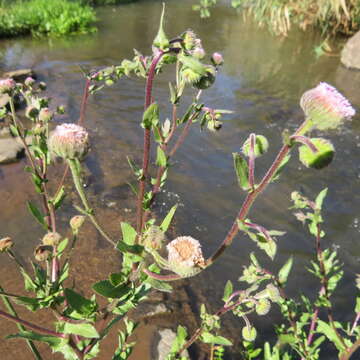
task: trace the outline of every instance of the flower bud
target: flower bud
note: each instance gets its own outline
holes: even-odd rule
[[[35,83],[35,79],[31,77],[27,77],[24,82],[25,85],[29,87],[33,86]]]
[[[11,238],[10,237],[6,237],[1,239],[0,240],[0,252],[5,252],[9,250],[13,245],[13,242]]]
[[[39,89],[44,91],[45,89],[46,91],[47,86],[45,82],[40,82],[39,85]]]
[[[202,76],[201,77],[198,81],[193,84],[194,87],[198,89],[203,90],[208,88],[214,84],[216,77],[215,78],[216,72],[216,71],[214,67],[210,65],[209,64],[206,68],[206,74]]]
[[[9,78],[7,79],[1,79],[0,82],[0,94],[10,94],[12,90],[14,90],[16,86],[16,82],[13,79]]]
[[[49,232],[43,237],[42,242],[44,245],[57,246],[60,242],[62,238],[60,234],[56,232]]]
[[[267,291],[268,291],[269,299],[273,302],[279,302],[281,300],[281,296],[278,288],[272,284],[268,284],[266,287]]]
[[[254,148],[254,152],[255,158],[256,158],[264,154],[268,151],[269,145],[268,141],[265,136],[260,135],[256,135],[255,139]],[[251,137],[249,136],[243,145],[242,150],[245,155],[249,157],[250,155],[250,151]]]
[[[341,125],[345,119],[349,119],[355,115],[355,111],[347,99],[332,86],[324,82],[322,82],[316,87],[305,92],[302,96],[300,101],[300,105],[309,121],[311,122],[312,127],[321,130],[334,129]]]
[[[144,245],[147,249],[156,250],[160,249],[166,240],[166,237],[163,231],[157,226],[153,225],[149,227],[144,236]]]
[[[216,52],[212,54],[211,60],[214,66],[221,66],[224,62],[223,56],[220,53]]]
[[[201,47],[195,47],[197,48],[193,48],[195,49],[191,51],[191,55],[195,58],[200,60],[204,58],[205,56],[205,52],[203,48]]]
[[[261,316],[264,315],[265,315],[270,311],[271,305],[270,301],[265,298],[261,299],[260,299],[256,305],[256,307],[255,309],[257,314]]]
[[[64,159],[73,159],[77,158],[80,160],[88,153],[89,147],[88,133],[84,128],[80,126],[75,124],[66,123],[61,125],[58,125],[51,135],[49,139],[48,145],[51,152],[60,157]]]
[[[50,108],[42,108],[40,111],[39,116],[39,120],[45,123],[50,122],[53,116],[53,112],[48,109]]]
[[[200,242],[189,236],[180,236],[172,241],[167,245],[168,257],[169,268],[174,272],[183,277],[191,276],[199,272],[199,269],[205,267],[205,261],[202,252]]]
[[[34,255],[35,259],[40,262],[47,260],[51,257],[52,251],[53,250],[52,246],[46,245],[39,245],[35,248]]]
[[[34,106],[33,105],[29,105],[26,109],[25,114],[26,117],[30,119],[34,119],[39,113],[38,109]]]
[[[255,327],[251,326],[245,326],[242,330],[242,335],[245,341],[252,342],[256,339],[257,335],[257,332]]]
[[[84,222],[86,217],[82,215],[77,215],[73,217],[72,217],[70,221],[70,225],[73,231],[76,232],[80,229]]]
[[[191,30],[189,30],[185,32],[184,37],[184,45],[186,50],[190,50],[194,49],[194,48],[196,44],[196,34]]]

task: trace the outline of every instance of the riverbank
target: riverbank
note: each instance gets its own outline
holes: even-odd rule
[[[62,0],[53,1],[43,0],[11,1],[3,0],[0,6],[0,38],[7,38],[30,35],[35,37],[46,36],[56,36],[56,37],[75,34],[91,33],[96,31],[95,23],[97,22],[96,12],[93,7],[97,6],[114,5],[128,3],[135,0],[80,0],[76,1]]]

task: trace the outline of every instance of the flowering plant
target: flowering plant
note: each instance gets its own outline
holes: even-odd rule
[[[250,134],[241,148],[241,152],[233,154],[235,171],[240,188],[246,192],[246,197],[229,231],[212,256],[205,260],[199,241],[188,235],[178,237],[168,243],[166,233],[176,212],[176,204],[160,222],[150,211],[156,197],[165,184],[172,159],[193,125],[198,122],[201,128],[217,131],[221,128],[221,117],[229,111],[212,108],[200,101],[202,92],[211,87],[224,60],[219,52],[211,56],[211,65],[205,63],[206,55],[200,40],[193,31],[188,30],[176,38],[169,40],[164,32],[162,15],[159,30],[154,40],[151,55],[146,57],[136,50],[133,60],[125,60],[119,65],[91,72],[87,76],[78,124],[61,124],[51,131],[52,120],[56,114],[49,109],[49,99],[39,96],[45,85],[28,78],[23,85],[8,79],[0,81],[0,92],[10,95],[10,109],[4,109],[3,114],[11,117],[11,132],[23,142],[29,164],[27,170],[42,201],[42,209],[33,203],[28,204],[29,209],[44,230],[44,236],[34,252],[33,275],[28,272],[13,250],[14,243],[9,236],[0,240],[0,251],[6,253],[18,264],[24,280],[24,287],[32,296],[11,294],[0,288],[7,311],[0,310],[0,317],[18,324],[19,332],[8,337],[25,339],[37,360],[42,358],[34,342],[44,342],[55,352],[61,352],[66,359],[89,359],[98,357],[100,343],[116,323],[122,322],[118,348],[114,350],[113,360],[128,359],[135,344],[130,339],[136,328],[136,323],[128,319],[129,312],[146,299],[152,291],[172,291],[171,282],[195,276],[212,265],[231,244],[239,232],[246,234],[273,260],[277,250],[277,238],[284,232],[266,229],[248,218],[252,205],[267,187],[278,179],[294,148],[299,145],[299,160],[308,167],[321,168],[329,164],[335,151],[333,145],[326,139],[309,137],[313,129],[327,129],[340,126],[345,118],[353,116],[355,111],[343,96],[332,87],[323,83],[303,95],[301,102],[305,115],[304,121],[293,134],[284,133],[282,146],[275,159],[259,182],[255,177],[255,160],[269,151],[269,143],[263,135]],[[222,358],[224,347],[233,345],[231,340],[221,336],[221,317],[229,311],[244,321],[240,353],[243,359],[319,359],[321,344],[326,340],[335,346],[341,360],[349,360],[360,345],[359,304],[355,308],[356,316],[352,324],[339,324],[332,316],[331,296],[343,274],[335,251],[321,248],[321,240],[323,236],[321,210],[327,190],[323,190],[313,202],[298,193],[291,194],[297,218],[308,225],[310,233],[315,237],[316,253],[311,272],[320,279],[321,286],[315,304],[303,296],[301,305],[289,297],[284,290],[292,265],[292,257],[281,267],[278,274],[271,273],[261,265],[254,254],[250,254],[250,265],[244,268],[240,280],[247,288],[237,290],[230,281],[225,287],[222,307],[214,314],[207,313],[205,305],[201,305],[201,324],[190,337],[185,327],[179,325],[176,338],[166,359],[185,359],[189,357],[186,351],[196,340],[208,344],[211,358]],[[90,148],[89,134],[84,127],[86,104],[90,95],[119,80],[124,76],[137,76],[145,79],[145,103],[141,126],[144,132],[143,157],[141,167],[129,158],[129,164],[138,183],[134,189],[137,207],[136,226],[121,222],[122,239],[116,242],[99,222],[84,189],[82,181],[82,163]],[[90,220],[106,241],[121,255],[122,262],[119,271],[92,285],[94,296],[86,299],[69,280],[69,260],[81,235],[81,226],[86,219]],[[249,319],[249,314],[266,315],[274,304],[278,305],[288,325],[280,325],[277,330],[279,342],[272,346],[266,341],[262,350],[256,342],[257,331]],[[160,74],[164,67],[175,63],[175,80],[169,84],[172,119],[161,120],[160,107],[153,99],[152,91],[155,77]],[[71,232],[70,239],[60,234],[66,230],[58,228],[57,215],[65,199],[64,180],[69,169],[81,204],[74,205],[79,213],[69,221]],[[53,330],[19,318],[12,302],[25,306],[30,311],[46,309],[54,314],[56,322]],[[59,156],[66,165],[64,174],[53,195],[49,189],[48,168],[57,164]],[[26,116],[31,120],[31,128],[26,128],[18,118],[14,105],[14,96],[22,97],[27,103]],[[193,100],[184,114],[178,114],[183,93],[192,89],[196,91]],[[156,145],[155,177],[150,177],[150,147]],[[100,307],[99,295],[107,303]],[[327,314],[326,318],[320,318],[323,312]],[[162,255],[167,250],[167,258]]]

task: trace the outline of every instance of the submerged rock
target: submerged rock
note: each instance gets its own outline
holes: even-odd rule
[[[15,80],[17,82],[22,82],[28,77],[34,77],[34,73],[32,69],[19,69],[17,70],[11,71],[3,73],[1,77],[4,78],[11,78]]]
[[[348,40],[341,54],[341,60],[342,64],[348,68],[356,69],[360,69],[360,31]]]
[[[7,164],[15,162],[21,158],[24,154],[24,148],[23,144],[21,144],[20,140],[12,138],[3,138],[5,139],[0,139],[0,164]]]
[[[167,356],[171,349],[173,343],[176,337],[176,333],[173,330],[169,329],[162,329],[157,332],[157,336],[159,337],[159,340],[156,346],[156,353],[154,359],[159,360],[165,360]],[[185,350],[182,354],[182,355],[187,357],[189,359],[189,355],[187,350]]]

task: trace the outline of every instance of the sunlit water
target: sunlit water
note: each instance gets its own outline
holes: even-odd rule
[[[190,1],[168,1],[166,30],[171,37],[190,27],[197,32],[209,54],[217,50],[224,55],[225,63],[213,88],[204,93],[203,101],[212,107],[230,109],[235,113],[226,116],[223,128],[217,133],[201,132],[196,124],[183,146],[177,153],[166,190],[158,199],[156,208],[162,214],[174,204],[179,203],[176,233],[194,236],[201,241],[206,254],[210,255],[222,241],[234,219],[244,197],[237,184],[232,163],[232,152],[237,152],[250,132],[261,133],[269,139],[271,146],[268,154],[257,163],[256,172],[258,179],[266,171],[281,144],[281,134],[284,128],[294,130],[304,117],[297,103],[302,93],[324,80],[340,89],[356,107],[360,104],[359,86],[360,73],[346,70],[340,64],[339,57],[315,58],[314,48],[320,41],[317,35],[293,31],[288,38],[278,38],[248,22],[244,22],[241,16],[226,8],[219,7],[210,19],[202,20],[191,10]],[[255,251],[260,261],[272,271],[277,271],[289,256],[294,256],[294,266],[287,289],[290,294],[300,294],[299,290],[313,298],[319,285],[305,268],[313,257],[313,241],[301,224],[296,221],[289,208],[291,191],[300,190],[312,199],[324,187],[330,188],[324,210],[326,238],[323,245],[337,248],[346,273],[335,298],[337,315],[345,321],[353,318],[355,286],[354,278],[358,270],[360,255],[359,235],[360,175],[359,151],[360,143],[359,115],[341,130],[327,134],[337,149],[336,157],[329,167],[320,171],[305,169],[294,156],[279,182],[270,186],[258,200],[249,215],[252,220],[267,227],[288,232],[278,240],[278,255],[273,263],[246,236],[238,236],[231,247],[215,265],[189,283],[188,290],[193,299],[193,310],[199,311],[200,303],[204,298],[213,312],[220,306],[223,287],[228,279],[236,282],[248,260],[249,251]],[[99,31],[96,35],[75,37],[64,40],[55,39],[33,40],[28,38],[0,43],[1,65],[4,70],[33,67],[39,79],[48,82],[48,91],[54,99],[54,105],[64,104],[68,109],[68,116],[61,120],[77,120],[84,81],[79,66],[89,69],[120,63],[123,58],[132,57],[132,49],[136,48],[145,54],[150,52],[150,45],[156,32],[160,9],[160,1],[142,1],[127,6],[99,9]],[[136,79],[123,79],[113,87],[107,88],[90,99],[86,122],[92,136],[93,148],[86,162],[90,171],[89,192],[99,198],[98,206],[104,208],[112,202],[115,209],[132,208],[126,183],[132,180],[126,159],[126,154],[132,154],[138,161],[141,148],[142,130],[139,125],[143,107],[143,82]],[[18,251],[26,257],[30,256],[42,233],[25,209],[22,202],[33,197],[31,187],[22,171],[24,162],[0,167],[1,236],[10,235],[16,240]],[[171,73],[167,72],[156,79],[154,95],[162,105],[162,118],[166,118],[168,81],[172,80]],[[238,339],[242,322],[227,315],[225,322],[227,331],[232,333],[233,338]],[[273,332],[273,322],[279,320],[275,310],[270,317],[259,319],[266,333]],[[73,212],[69,203],[63,219]],[[1,265],[6,267],[9,263],[1,256]],[[121,215],[130,214],[121,209]],[[99,246],[105,245],[98,239]]]

